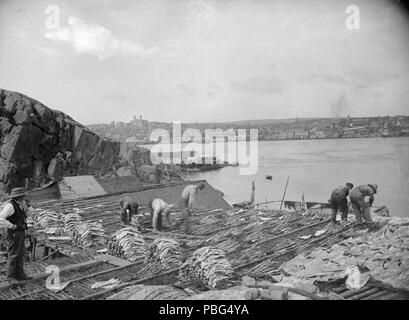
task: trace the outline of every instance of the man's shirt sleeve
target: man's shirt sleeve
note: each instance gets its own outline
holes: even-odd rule
[[[13,224],[8,221],[7,218],[14,214],[14,208],[12,204],[10,203],[9,203],[5,205],[3,209],[0,213],[0,224],[5,227],[8,228],[12,228],[13,226]]]

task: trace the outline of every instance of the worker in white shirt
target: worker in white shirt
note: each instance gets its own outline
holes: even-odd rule
[[[162,229],[162,213],[166,215],[166,219],[169,227],[171,226],[170,217],[171,208],[170,207],[165,201],[159,198],[156,198],[150,202],[148,206],[149,208],[152,221],[152,228],[155,232]]]
[[[0,224],[7,229],[8,252],[7,271],[7,278],[11,281],[20,281],[29,279],[30,278],[24,273],[24,267],[25,239],[27,227],[27,217],[32,216],[32,209],[30,203],[25,197],[26,196],[24,188],[15,188],[11,190],[10,197],[11,198],[5,205],[3,209],[0,213]]]
[[[177,202],[177,206],[182,210],[183,216],[183,228],[186,234],[190,232],[190,218],[192,215],[191,211],[196,198],[196,196],[199,192],[205,188],[205,183],[202,182],[196,185],[189,185],[185,187],[178,201]]]

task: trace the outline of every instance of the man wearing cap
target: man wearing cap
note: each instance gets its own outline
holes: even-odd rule
[[[336,221],[336,216],[339,209],[341,212],[341,221],[347,221],[348,211],[348,203],[347,198],[351,189],[353,188],[353,184],[348,182],[345,186],[341,186],[337,188],[332,191],[330,200],[332,211],[331,223],[335,223]]]
[[[186,234],[190,232],[190,217],[192,216],[191,211],[192,207],[193,209],[193,204],[198,193],[205,188],[205,183],[202,182],[196,185],[189,185],[185,187],[178,201],[177,202],[177,206],[182,210],[183,214],[183,228]]]
[[[130,225],[131,219],[132,221],[132,216],[138,214],[139,205],[138,204],[135,200],[128,196],[126,196],[120,199],[120,206],[121,210],[120,219],[123,225]]]
[[[25,197],[26,196],[24,188],[15,188],[11,190],[10,197],[11,199],[6,204],[0,214],[0,221],[1,225],[7,228],[8,253],[7,270],[7,276],[10,281],[20,281],[29,279],[29,277],[24,273],[25,234],[27,229],[27,217],[32,216],[32,208],[29,202]]]
[[[378,186],[377,184],[369,184],[365,185],[361,185],[355,188],[351,191],[349,195],[352,207],[355,214],[357,223],[362,223],[362,216],[366,222],[371,223],[372,221],[370,209],[374,200],[374,196],[377,192]],[[369,196],[369,203],[365,201],[365,197]]]
[[[167,222],[170,228],[171,224],[170,219],[170,217],[171,208],[170,207],[165,201],[159,198],[156,198],[150,202],[148,206],[149,208],[152,221],[152,227],[154,231],[157,231],[162,229],[162,214],[163,212],[166,216]]]

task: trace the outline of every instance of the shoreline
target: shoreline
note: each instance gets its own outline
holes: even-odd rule
[[[312,140],[340,140],[357,139],[384,138],[382,139],[401,138],[409,138],[409,134],[404,136],[386,136],[388,137],[380,136],[370,136],[348,137],[334,137],[312,138],[303,138],[281,139],[257,139],[256,141],[260,142],[283,141],[289,141]],[[130,142],[115,140],[125,144],[134,144],[141,147],[144,146],[155,146],[161,143],[146,142],[148,143],[136,142]],[[227,143],[230,141],[204,141],[206,142],[200,142],[203,144],[218,143],[222,142]],[[177,144],[185,144],[196,143],[192,141],[182,142]],[[253,140],[244,140],[240,141],[232,141],[235,142],[244,142],[255,141]]]

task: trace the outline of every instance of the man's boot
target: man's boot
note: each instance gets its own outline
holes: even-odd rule
[[[32,279],[32,277],[27,275],[27,274],[24,273],[24,274],[18,276],[15,278],[19,281],[24,281]]]
[[[13,276],[7,276],[7,282],[12,283],[16,283],[20,281],[15,277]]]
[[[331,224],[335,224],[336,222],[337,211],[333,209],[332,208],[331,223]]]

